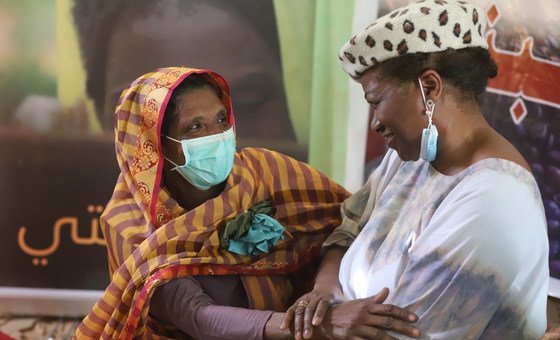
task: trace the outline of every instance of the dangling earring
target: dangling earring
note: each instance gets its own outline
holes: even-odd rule
[[[420,78],[418,78],[421,93],[423,102],[425,107],[425,112],[428,117],[428,124],[427,128],[424,128],[422,132],[420,158],[430,162],[435,160],[437,152],[438,131],[436,127],[432,122],[432,119],[435,107],[435,103],[430,99],[426,100],[424,92]]]

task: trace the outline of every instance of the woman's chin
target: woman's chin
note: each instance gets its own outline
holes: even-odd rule
[[[402,161],[417,161],[419,158],[419,153],[417,153],[413,155],[410,154],[398,149],[394,149],[397,153],[399,157]]]

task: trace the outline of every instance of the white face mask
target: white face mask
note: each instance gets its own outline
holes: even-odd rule
[[[430,162],[435,160],[437,153],[438,130],[437,130],[436,126],[432,123],[432,119],[435,107],[435,103],[430,99],[426,100],[424,90],[420,78],[418,78],[421,93],[423,102],[426,110],[426,114],[428,117],[428,127],[423,129],[422,134],[421,144],[420,151],[420,158]]]
[[[181,144],[185,160],[185,165],[178,165],[166,157],[167,160],[175,166],[171,171],[175,170],[190,183],[199,189],[205,190],[224,181],[229,175],[232,169],[236,144],[235,135],[232,127],[225,132],[197,138],[179,140],[166,136],[164,136],[168,139]]]

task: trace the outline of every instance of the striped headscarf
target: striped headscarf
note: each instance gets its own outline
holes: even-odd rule
[[[138,78],[121,96],[115,115],[115,141],[117,158],[121,172],[111,199],[101,217],[101,222],[108,249],[109,264],[112,280],[102,297],[77,329],[75,338],[147,338],[165,330],[148,316],[149,300],[156,287],[171,279],[195,275],[219,275],[238,274],[243,281],[251,308],[283,311],[291,304],[292,287],[288,279],[282,276],[300,269],[319,253],[322,242],[334,228],[340,224],[340,204],[349,195],[342,187],[309,166],[276,152],[257,148],[246,148],[235,154],[234,166],[223,192],[217,197],[190,211],[183,210],[161,185],[163,158],[160,142],[160,133],[163,115],[173,89],[192,73],[205,73],[223,92],[222,100],[228,111],[228,121],[234,126],[234,119],[227,84],[223,78],[211,71],[172,67],[161,69]],[[285,228],[285,237],[269,253],[254,257],[238,255],[220,247],[219,234],[226,222],[264,200],[271,200],[277,210],[275,217]]]

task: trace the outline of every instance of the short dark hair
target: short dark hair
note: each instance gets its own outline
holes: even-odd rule
[[[161,130],[161,134],[168,135],[170,127],[175,123],[180,107],[181,100],[184,95],[193,91],[205,88],[212,89],[220,99],[223,99],[224,95],[220,88],[214,83],[208,75],[204,74],[191,74],[180,83],[173,91],[164,113]]]
[[[432,69],[438,72],[446,82],[456,88],[460,97],[466,100],[473,99],[478,101],[480,96],[485,90],[487,86],[488,80],[497,75],[498,67],[486,49],[479,47],[471,47],[462,49],[448,49],[442,52],[428,53],[418,53],[405,55],[387,60],[375,66],[381,77],[395,80],[400,83],[410,82],[415,80],[421,73],[427,70]]]
[[[102,115],[105,98],[105,91],[107,55],[107,48],[114,26],[120,21],[135,18],[137,14],[146,13],[161,3],[159,1],[147,0],[74,0],[74,5],[72,10],[84,67],[86,72],[86,92],[93,100],[98,115]],[[179,0],[177,5],[187,13],[196,11],[196,6],[203,5],[219,8],[224,8],[242,18],[255,27],[257,33],[261,35],[270,48],[275,61],[281,67],[279,38],[276,26],[276,18],[272,0]],[[180,65],[160,65],[163,67]]]

